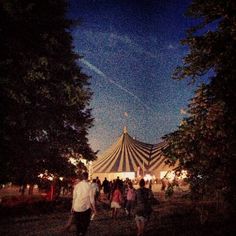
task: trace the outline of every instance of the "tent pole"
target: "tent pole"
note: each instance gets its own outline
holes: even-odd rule
[[[145,176],[144,173],[144,159],[143,162],[143,178]]]

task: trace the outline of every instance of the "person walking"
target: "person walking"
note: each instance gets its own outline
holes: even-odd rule
[[[102,184],[103,191],[106,199],[110,199],[107,197],[109,196],[110,188],[110,184],[106,177],[105,178]]]
[[[63,228],[62,230],[63,232],[65,231],[69,231],[70,227],[71,229],[72,224],[74,224],[74,218],[75,218],[73,210],[71,210],[67,223]],[[73,181],[73,190],[75,186],[81,181],[82,181],[82,176],[80,175],[75,179]]]
[[[153,197],[153,192],[149,189],[145,187],[145,183],[144,179],[141,179],[139,183],[140,188],[136,190],[136,200],[135,215],[135,219],[137,227],[137,236],[143,236],[146,223],[149,219],[152,211],[151,201],[150,201]]]
[[[111,195],[111,200],[110,198],[111,203],[112,213],[112,217],[113,219],[117,219],[118,212],[119,211],[117,210],[121,208],[122,198],[121,187],[119,183],[119,182],[116,181],[115,183],[114,190]]]
[[[95,202],[95,206],[96,206],[98,194],[99,192],[99,188],[97,184],[96,179],[93,179],[91,185],[92,190],[92,194],[94,195]]]
[[[135,205],[136,191],[133,187],[133,185],[131,181],[129,183],[128,181],[128,186],[127,195],[126,199],[127,199],[125,208],[127,216],[130,217]]]
[[[92,194],[94,197],[95,203],[95,207],[97,207],[97,198],[99,190],[96,182],[96,179],[93,179],[91,185],[92,190]],[[95,215],[94,211],[91,216],[91,220],[93,220],[95,216]]]
[[[92,210],[94,214],[96,214],[96,210],[94,197],[91,185],[88,181],[88,172],[83,172],[82,175],[82,181],[81,181],[77,184],[76,185],[73,192],[72,209],[72,210],[74,217],[76,228],[76,236],[81,236],[86,234],[88,226],[89,227]]]

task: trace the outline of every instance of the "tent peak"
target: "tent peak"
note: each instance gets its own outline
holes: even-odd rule
[[[123,131],[124,134],[128,133],[127,128],[125,125]]]

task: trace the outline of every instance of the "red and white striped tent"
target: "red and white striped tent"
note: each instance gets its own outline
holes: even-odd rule
[[[133,178],[139,175],[148,174],[160,180],[161,172],[166,172],[171,170],[175,167],[169,167],[165,162],[166,158],[161,150],[167,146],[165,142],[163,142],[156,144],[150,144],[144,143],[133,138],[129,135],[125,127],[122,134],[114,144],[100,156],[98,156],[98,159],[92,164],[91,173],[94,179],[97,175],[100,179],[104,179],[106,177],[111,180],[118,176],[124,179],[125,177]]]

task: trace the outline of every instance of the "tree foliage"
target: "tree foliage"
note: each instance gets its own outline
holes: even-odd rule
[[[197,0],[193,0],[188,10],[187,15],[195,18],[198,20],[195,26],[188,30],[186,38],[181,43],[189,47],[189,53],[184,57],[183,64],[177,68],[174,74],[174,79],[188,79],[193,82],[204,77],[208,77],[209,82],[200,86],[196,91],[188,107],[188,116],[185,117],[178,129],[174,132],[165,136],[165,140],[170,144],[165,151],[171,163],[180,160],[180,168],[188,170],[191,189],[194,197],[200,198],[208,196],[212,198],[217,190],[225,196],[225,200],[235,206],[236,195],[236,184],[235,169],[236,165],[235,148],[235,120],[235,92],[234,90],[236,70],[236,5],[235,1],[221,1],[213,0],[207,1]]]
[[[38,174],[46,169],[50,172],[65,175],[74,171],[74,167],[68,163],[68,153],[80,153],[85,158],[91,161],[94,157],[94,153],[89,146],[87,137],[88,131],[92,124],[91,110],[87,108],[92,94],[89,88],[89,78],[81,72],[80,67],[76,64],[79,57],[73,50],[72,40],[70,29],[72,22],[65,17],[67,6],[67,1],[61,0],[51,0],[47,1],[33,0],[28,1],[16,0],[3,0],[0,4],[0,71],[1,123],[0,178],[1,182],[12,180],[18,182],[33,182]]]

